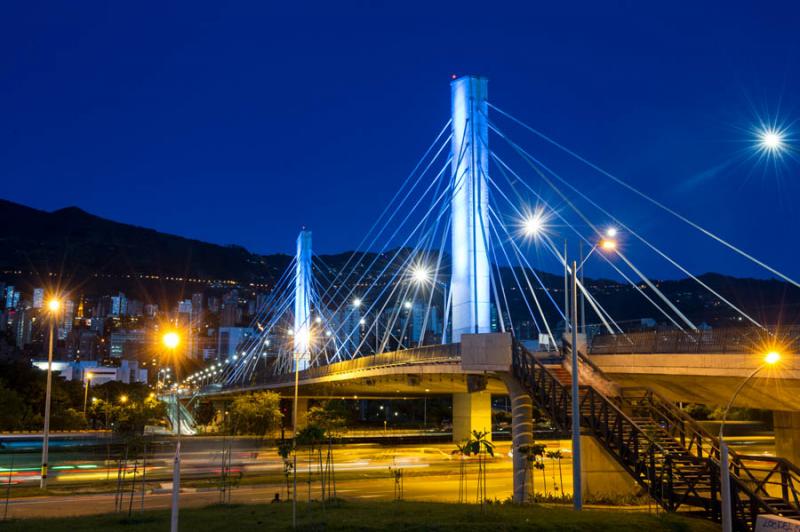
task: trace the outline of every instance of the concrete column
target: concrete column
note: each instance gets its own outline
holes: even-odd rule
[[[606,450],[594,437],[581,435],[581,460],[582,494],[584,498],[615,498],[627,496],[636,496],[641,492],[641,488],[629,473]]]
[[[491,392],[485,391],[470,393],[459,393],[453,394],[452,414],[453,422],[453,441],[461,441],[470,438],[473,430],[486,431],[490,433],[487,439],[491,440],[492,419],[491,418]]]
[[[774,430],[776,451],[777,456],[788,460],[796,465],[800,464],[800,412],[796,411],[773,411]]]
[[[511,401],[512,411],[512,440],[513,462],[513,502],[520,504],[527,502],[530,498],[531,488],[526,469],[526,453],[519,450],[529,448],[534,443],[533,436],[532,403],[531,398],[517,380],[510,373],[499,373],[508,390]]]

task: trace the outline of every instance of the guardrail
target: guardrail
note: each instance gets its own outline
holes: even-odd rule
[[[360,372],[383,368],[421,364],[444,364],[460,362],[460,343],[447,344],[427,346],[373,355],[367,355],[349,360],[326,365],[312,367],[300,372],[299,377],[300,381],[314,380],[346,373]],[[245,386],[222,388],[218,390],[206,390],[210,392],[227,392],[233,390],[248,390],[271,385],[277,385],[293,382],[293,373],[272,375]]]
[[[697,353],[751,353],[760,349],[767,343],[777,340],[788,347],[800,341],[800,327],[792,326],[788,327],[762,329],[755,327],[728,327],[698,331],[682,331],[677,329],[646,331],[612,335],[602,334],[594,336],[588,346],[589,354],[618,354]]]

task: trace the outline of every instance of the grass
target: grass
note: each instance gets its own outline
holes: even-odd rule
[[[339,502],[324,509],[318,504],[300,504],[298,508],[298,530],[331,532],[350,531],[367,532],[389,530],[406,532],[421,531],[445,532],[538,530],[543,531],[617,531],[632,530],[655,531],[693,531],[702,532],[719,530],[718,526],[706,521],[673,514],[657,515],[631,511],[587,510],[577,513],[569,509],[540,506],[516,506],[504,504],[489,504],[482,512],[479,506],[433,503],[402,502],[366,503]],[[243,505],[211,506],[199,509],[186,509],[181,514],[181,529],[188,531],[228,531],[233,529],[237,532],[291,530],[291,504],[283,503],[267,505]],[[99,530],[132,532],[168,529],[169,511],[154,511],[136,515],[131,520],[115,515],[48,519],[28,519],[5,523],[2,528],[7,531],[94,532]]]

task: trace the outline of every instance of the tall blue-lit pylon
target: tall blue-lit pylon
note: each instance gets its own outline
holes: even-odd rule
[[[459,342],[462,334],[490,332],[490,269],[487,251],[488,239],[488,130],[487,79],[466,75],[451,82],[452,112],[452,195],[451,201],[452,223],[452,267],[451,272],[452,312],[452,342]]]
[[[294,318],[293,343],[293,354],[297,365],[296,369],[305,370],[310,364],[311,325],[310,304],[312,286],[312,231],[302,230],[297,239],[297,249],[295,283]]]

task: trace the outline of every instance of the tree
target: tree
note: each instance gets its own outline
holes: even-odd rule
[[[278,394],[270,391],[261,391],[238,396],[232,403],[230,410],[233,429],[238,434],[251,434],[263,437],[279,428],[282,416],[279,406],[280,398]]]
[[[480,502],[483,508],[486,498],[486,455],[494,456],[494,445],[487,437],[491,434],[487,431],[483,431],[473,430],[471,439],[468,444],[469,453],[478,457],[478,475],[477,498],[477,502]]]
[[[465,441],[456,444],[456,449],[452,451],[452,454],[458,456],[459,462],[459,490],[458,503],[465,503],[467,500],[467,490],[466,467],[466,461],[470,453],[470,440],[464,440]]]
[[[0,405],[3,405],[0,409],[0,430],[6,431],[19,430],[25,428],[25,419],[30,417],[29,408],[20,396],[13,390],[6,388],[0,381]]]
[[[198,424],[206,426],[211,424],[216,417],[217,412],[212,402],[208,401],[200,402],[195,410],[195,419]]]

